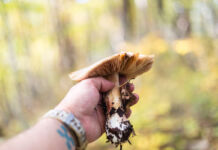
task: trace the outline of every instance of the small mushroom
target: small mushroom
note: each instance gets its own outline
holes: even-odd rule
[[[133,79],[139,75],[147,71],[151,68],[153,61],[153,55],[143,55],[138,53],[126,52],[122,52],[109,57],[108,57],[86,68],[73,72],[69,75],[72,80],[79,81],[92,77],[102,76],[111,81],[115,83],[115,87],[104,96],[104,100],[106,107],[106,121],[105,128],[108,140],[113,144],[122,148],[122,143],[126,142],[129,138],[132,133],[134,133],[133,127],[126,117],[125,113],[127,104],[124,100],[134,96],[130,95],[127,89],[126,93],[125,91],[126,89],[124,85],[119,85],[119,75],[124,75],[127,79],[127,83],[131,79]]]

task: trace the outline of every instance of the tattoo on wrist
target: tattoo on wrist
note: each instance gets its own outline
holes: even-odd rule
[[[66,143],[68,150],[72,150],[73,147],[75,147],[75,143],[74,143],[73,139],[67,129],[64,125],[61,125],[60,128],[62,129],[57,129],[57,133],[62,137],[66,139]]]

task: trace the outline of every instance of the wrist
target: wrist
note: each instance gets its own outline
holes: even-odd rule
[[[34,143],[39,141],[39,144],[34,148],[37,149],[60,149],[67,150],[69,146],[71,148],[69,149],[75,150],[76,148],[76,143],[74,138],[69,132],[66,127],[65,129],[63,129],[63,124],[59,121],[55,119],[47,117],[45,119],[45,117],[41,119],[40,119],[36,125],[31,129],[29,131],[29,135],[31,135],[31,138],[29,138],[33,141],[29,143]],[[36,136],[32,137],[33,134],[39,136]]]
[[[80,122],[86,133],[87,133],[87,129],[86,120],[83,114],[79,113],[77,112],[79,111],[74,111],[78,109],[77,107],[77,109],[72,107],[70,108],[61,104],[60,104],[58,105],[53,109],[56,110],[60,110],[64,111],[68,113],[72,113]]]
[[[76,143],[76,147],[78,150],[82,150],[86,148],[87,143],[85,130],[84,129],[81,123],[72,113],[61,110],[53,109],[46,113],[43,118],[51,118],[56,120],[62,123],[63,126],[65,126],[71,135],[75,139]]]

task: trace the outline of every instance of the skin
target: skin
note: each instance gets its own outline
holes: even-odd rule
[[[104,132],[105,117],[101,105],[100,105],[102,100],[101,93],[106,92],[110,90],[114,87],[113,83],[101,77],[97,77],[84,80],[72,87],[64,98],[54,109],[62,110],[73,113],[77,119],[79,119],[82,125],[85,130],[87,139],[89,143],[94,141],[98,139]],[[22,149],[23,150],[37,150],[39,149],[44,150],[51,149],[56,150],[60,149],[65,150],[75,150],[75,142],[72,138],[68,131],[62,124],[62,123],[52,118],[44,118],[39,121],[36,125],[26,131],[21,133],[15,137],[5,142],[0,146],[0,150],[4,150],[9,149],[18,150]],[[136,95],[136,100],[131,104],[133,105],[137,103],[138,99],[138,95],[134,94]],[[123,83],[126,81],[124,77],[122,77],[119,83]],[[128,109],[126,115],[129,117],[132,111]],[[132,92],[134,89],[133,84],[129,85]]]

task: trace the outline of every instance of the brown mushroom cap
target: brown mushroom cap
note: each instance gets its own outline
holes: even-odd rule
[[[111,75],[115,73],[118,73],[127,77],[127,79],[131,79],[147,71],[151,68],[153,61],[154,56],[152,55],[143,55],[138,53],[126,52],[123,52],[119,53],[101,60],[94,64],[90,66],[80,70],[70,73],[69,77],[73,80],[78,81],[80,81],[91,77],[102,76],[106,76]]]

